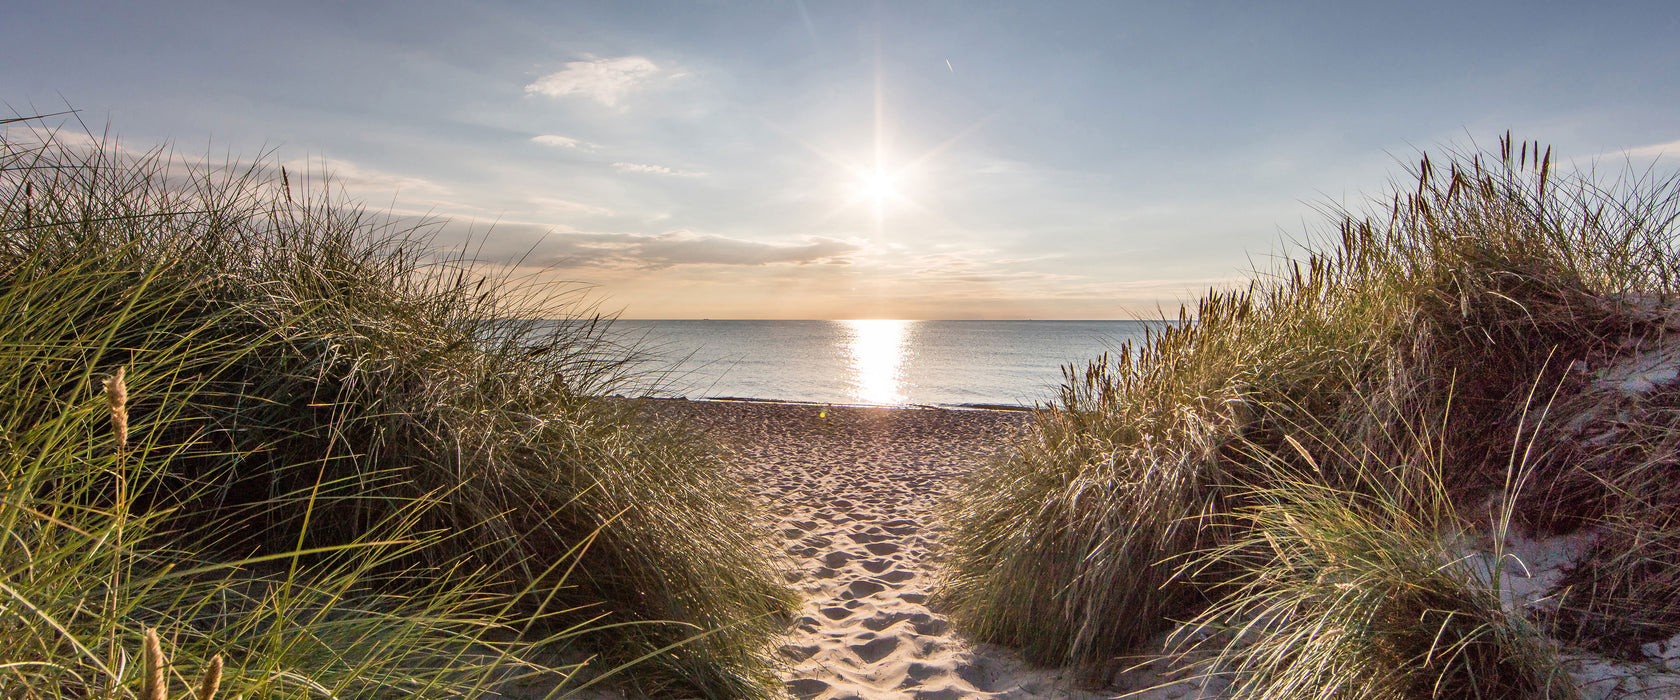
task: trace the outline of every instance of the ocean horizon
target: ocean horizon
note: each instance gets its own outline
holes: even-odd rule
[[[1031,407],[1054,399],[1066,365],[1081,368],[1102,355],[1116,353],[1128,342],[1141,342],[1148,330],[1164,327],[1167,322],[1132,320],[836,320],[620,319],[613,322],[612,334],[644,352],[655,377],[648,395],[697,399],[720,398],[895,406],[920,405],[954,407],[1002,406]]]

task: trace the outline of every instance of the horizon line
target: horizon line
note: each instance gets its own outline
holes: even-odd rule
[[[647,317],[613,316],[612,320],[633,321],[854,321],[877,320],[920,322],[1145,322],[1170,321],[1174,319],[1156,318],[910,318],[878,317],[827,318],[755,317]]]

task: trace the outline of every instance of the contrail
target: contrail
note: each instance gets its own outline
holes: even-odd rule
[[[949,59],[946,59],[947,66],[954,74],[954,69],[951,65]]]

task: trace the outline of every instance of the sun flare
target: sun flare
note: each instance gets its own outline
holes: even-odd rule
[[[898,178],[894,175],[882,172],[877,172],[863,176],[860,185],[862,192],[865,196],[876,202],[882,202],[897,195]]]
[[[855,177],[853,188],[854,201],[867,205],[878,219],[896,204],[905,200],[903,173],[889,171],[880,167],[866,170],[860,169],[853,172]]]

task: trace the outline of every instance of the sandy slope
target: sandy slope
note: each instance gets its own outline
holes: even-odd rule
[[[1026,414],[1000,411],[884,409],[762,403],[677,401],[659,411],[681,413],[738,453],[742,477],[758,495],[795,567],[789,582],[806,597],[789,637],[780,648],[789,694],[801,698],[1105,698],[1161,681],[1150,673],[1132,674],[1117,687],[1082,688],[1062,670],[1029,668],[1012,650],[967,641],[928,601],[938,570],[934,556],[942,532],[931,517],[935,502],[960,474],[996,454],[1030,420]],[[1183,682],[1135,696],[1143,698],[1186,698],[1200,695],[1193,683]]]

